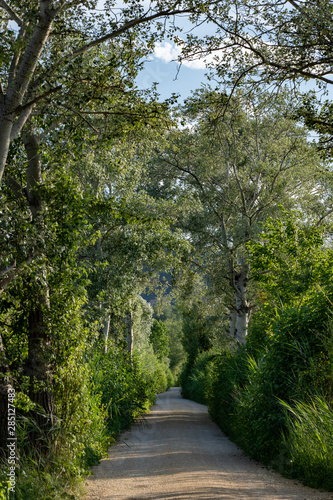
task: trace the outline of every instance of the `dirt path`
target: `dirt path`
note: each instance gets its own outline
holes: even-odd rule
[[[267,470],[244,455],[237,446],[230,442],[210,419],[207,411],[207,407],[181,398],[179,388],[174,388],[159,396],[150,413],[133,426],[132,430],[123,435],[121,441],[110,449],[109,458],[93,469],[93,474],[88,481],[88,494],[84,500],[145,500],[149,499],[170,500],[248,500],[252,499],[265,500],[333,500],[333,494],[320,492],[307,488]]]

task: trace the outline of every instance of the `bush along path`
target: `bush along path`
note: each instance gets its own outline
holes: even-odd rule
[[[245,456],[240,449],[225,436],[211,420],[206,406],[181,398],[180,388],[173,388],[158,396],[156,403],[145,418],[137,420],[131,430],[121,436],[120,441],[110,449],[108,458],[102,461],[100,465],[93,468],[93,473],[88,480],[86,500],[146,500],[150,499],[187,500],[219,499],[230,500],[256,498],[262,500],[332,500],[333,494],[314,490],[282,477]]]

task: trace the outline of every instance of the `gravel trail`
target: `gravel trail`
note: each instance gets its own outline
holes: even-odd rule
[[[109,457],[93,468],[93,473],[87,481],[87,495],[83,500],[186,500],[213,500],[217,499],[230,500],[333,500],[333,494],[318,491],[302,486],[294,481],[283,478],[276,473],[267,470],[244,455],[240,449],[228,439],[210,419],[206,406],[181,398],[179,388],[173,388],[159,396],[150,413],[136,423],[131,430],[122,435],[118,443],[110,448]]]

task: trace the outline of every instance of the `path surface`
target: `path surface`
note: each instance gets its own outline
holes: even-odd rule
[[[93,474],[88,481],[88,494],[84,500],[158,500],[213,500],[217,499],[230,500],[333,500],[333,494],[320,492],[307,488],[267,470],[245,456],[233,443],[229,441],[209,417],[207,407],[181,398],[179,388],[174,388],[159,396],[150,413],[132,427],[132,430],[122,435],[121,441],[110,449],[109,458],[93,469]]]

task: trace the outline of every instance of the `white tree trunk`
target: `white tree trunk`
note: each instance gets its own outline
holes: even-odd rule
[[[104,326],[102,331],[103,335],[104,343],[104,351],[106,355],[108,351],[108,341],[110,325],[110,315],[108,315],[105,321]]]
[[[10,138],[13,125],[14,121],[14,114],[12,117],[6,116],[0,117],[0,181],[1,181],[4,172],[10,145]],[[0,116],[2,110],[0,108]]]
[[[28,87],[34,75],[35,70],[43,49],[48,39],[54,18],[59,11],[56,9],[52,9],[52,4],[51,0],[40,0],[40,6],[39,21],[35,27],[30,40],[26,48],[16,72],[15,78],[9,80],[6,96],[1,87],[0,100],[0,182],[5,169],[11,138],[16,138],[24,125],[29,114],[29,109],[26,109],[16,122],[17,115],[23,110],[20,107],[27,93]],[[16,121],[15,134],[12,129]]]
[[[235,309],[231,309],[229,315],[229,334],[230,338],[234,339],[236,335],[236,320],[237,314]]]
[[[236,336],[235,334],[236,341],[244,345],[246,344],[246,339],[247,331],[248,327],[249,315],[248,311],[243,310],[239,310],[237,311],[236,324]]]

